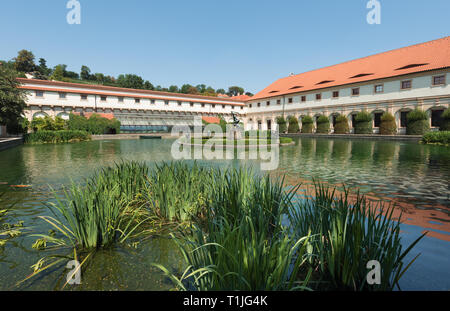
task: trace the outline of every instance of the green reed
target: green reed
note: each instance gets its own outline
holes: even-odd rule
[[[421,236],[404,250],[399,234],[401,217],[397,220],[393,218],[394,206],[385,207],[382,203],[372,204],[363,196],[357,193],[355,200],[351,200],[349,190],[345,188],[343,193],[338,195],[336,190],[316,182],[314,195],[298,203],[290,212],[290,219],[292,230],[296,236],[301,237],[311,232],[312,236],[309,247],[311,256],[309,263],[315,270],[319,284],[318,288],[325,288],[343,290],[393,290],[396,285],[400,289],[398,282],[402,276],[418,256],[406,265],[404,258],[425,234]],[[381,265],[381,285],[369,285],[366,279],[368,271],[367,263],[372,260],[377,260]]]

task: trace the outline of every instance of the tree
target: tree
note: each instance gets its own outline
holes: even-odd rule
[[[81,68],[80,75],[81,79],[84,80],[90,80],[91,78],[91,71],[89,67],[83,65]]]
[[[215,91],[212,87],[210,87],[210,86],[206,88],[204,92],[202,92],[202,95],[207,96],[217,96],[216,92]]]
[[[190,89],[194,86],[191,85],[189,84],[186,84],[182,85],[182,86],[180,90],[180,92],[184,94],[188,94]]]
[[[26,91],[18,88],[21,84],[15,79],[18,77],[18,73],[8,68],[4,68],[4,67],[0,65],[0,124],[4,124],[8,127],[16,127],[21,120],[25,106]]]
[[[31,51],[26,50],[22,50],[18,52],[18,57],[14,58],[15,64],[15,68],[17,71],[24,72],[26,73],[35,71],[36,67],[35,63],[34,61],[35,57]]]
[[[232,96],[237,96],[241,94],[244,94],[244,89],[242,87],[236,86],[233,86],[229,87],[227,95]]]
[[[39,66],[37,68],[41,75],[45,76],[49,76],[51,73],[51,69],[47,67],[46,60],[44,58],[40,58],[39,61]]]
[[[217,89],[216,92],[218,94],[226,94],[226,91],[224,89],[220,88],[221,89]]]
[[[144,80],[140,76],[133,74],[128,74],[124,75],[122,74],[118,76],[117,81],[117,82],[120,87],[129,88],[140,89],[144,89]]]
[[[198,93],[204,93],[206,89],[206,85],[204,84],[200,84],[196,86],[196,87],[198,91]]]
[[[175,93],[179,93],[180,90],[179,90],[178,86],[174,85],[171,85],[169,88],[169,92]]]
[[[247,92],[244,94],[251,97],[255,95],[254,94],[250,92]]]
[[[153,84],[148,81],[145,81],[144,85],[144,89],[149,90],[154,90],[154,88]]]
[[[195,95],[199,93],[197,88],[193,86],[192,86],[188,89],[187,94],[193,94]]]
[[[63,65],[57,65],[54,69],[52,75],[50,77],[51,80],[62,81],[64,77],[64,70]]]

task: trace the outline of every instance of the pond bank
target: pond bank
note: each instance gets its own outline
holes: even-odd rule
[[[23,144],[23,138],[21,137],[14,137],[12,138],[0,138],[0,151],[15,147]]]
[[[117,140],[124,139],[122,140],[135,139],[139,139],[141,135],[142,136],[155,137],[162,137],[162,139],[166,139],[177,138],[177,136],[172,136],[171,133],[163,133],[147,134],[143,134],[138,133],[134,134],[113,134],[107,135],[109,134],[101,135],[92,135],[92,140],[108,140],[113,139]]]
[[[288,134],[280,134],[280,137],[290,137],[321,138],[334,138],[357,139],[375,139],[395,141],[420,141],[422,137],[421,135],[391,135],[369,134],[319,134],[313,133],[315,134],[293,133]]]

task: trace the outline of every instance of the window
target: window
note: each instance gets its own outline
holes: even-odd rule
[[[178,101],[178,106],[182,106],[182,102],[180,101]]]
[[[66,93],[59,93],[59,98],[62,99],[66,99]]]
[[[212,108],[215,108],[216,105],[214,104],[212,104]]]
[[[43,97],[44,93],[43,91],[35,91],[35,96],[38,97]]]
[[[279,98],[277,101],[277,105],[281,105],[281,100]]]
[[[192,102],[190,102],[190,107],[193,107],[194,105],[194,103]]]
[[[118,102],[123,103],[124,102],[124,98],[122,97],[118,97]]]
[[[107,100],[107,96],[101,96],[100,99],[102,101],[106,101]]]
[[[351,119],[352,123],[352,128],[355,128],[356,124],[356,114],[352,114],[352,121]]]
[[[252,108],[252,104],[249,104],[249,108]]]
[[[245,108],[242,106],[239,108],[242,110]]]
[[[405,127],[407,126],[407,114],[410,112],[408,111],[403,111],[402,113],[401,111],[400,118],[400,127],[404,128]]]
[[[151,104],[155,104],[155,100],[152,99],[151,102]]]
[[[261,105],[261,103],[257,103],[257,107],[260,107]]]
[[[412,85],[412,80],[405,80],[407,81],[402,81],[401,84],[401,89],[411,89]]]
[[[88,96],[89,95],[83,94],[79,95],[81,96],[81,100],[87,100]]]
[[[205,105],[203,102],[201,105],[202,108],[206,106]]]
[[[225,109],[227,107],[224,105],[222,105],[222,108]]]
[[[432,110],[431,113],[431,126],[434,127],[441,127],[442,123],[442,115],[444,111],[445,110]]]
[[[360,95],[360,88],[353,88],[352,91],[352,96],[356,96]]]
[[[321,100],[321,93],[317,94],[316,95],[316,100]]]
[[[135,103],[140,103],[140,99],[139,98],[135,98]]]
[[[383,93],[384,89],[384,87],[381,83],[380,85],[375,85],[374,88],[374,92],[377,93]]]
[[[381,113],[375,113],[374,116],[374,127],[379,128],[381,123],[381,117],[383,113],[379,112]]]
[[[302,102],[306,102],[306,96],[301,96],[301,100]]]
[[[293,103],[293,98],[288,98],[288,102],[289,104]]]
[[[266,106],[270,106],[270,101],[267,101],[266,104]]]
[[[433,85],[445,85],[446,81],[445,83],[445,75],[442,75],[438,76],[434,76],[433,79]]]
[[[333,98],[338,98],[339,96],[339,91],[333,91]]]
[[[165,100],[165,105],[169,105],[169,101],[167,100]]]

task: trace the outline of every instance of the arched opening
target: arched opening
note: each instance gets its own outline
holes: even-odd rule
[[[64,120],[69,120],[70,118],[70,117],[69,113],[65,112],[61,112],[60,114],[59,112],[57,116],[62,118]]]
[[[434,107],[429,109],[428,113],[430,117],[431,121],[431,127],[440,128],[442,124],[442,115],[445,110],[445,108],[441,106],[439,107]]]
[[[379,128],[381,124],[381,118],[384,112],[385,111],[380,110],[376,110],[372,112],[373,118],[373,127],[375,128]]]
[[[269,119],[267,121],[267,130],[270,131],[272,130],[272,121],[273,120]]]
[[[37,112],[33,115],[33,119],[40,118],[44,118],[48,116],[48,114],[42,111],[38,112]]]

